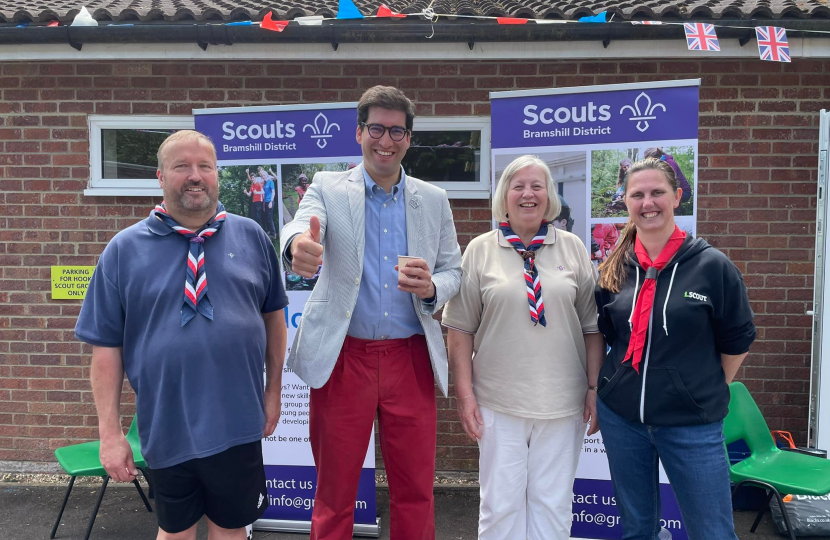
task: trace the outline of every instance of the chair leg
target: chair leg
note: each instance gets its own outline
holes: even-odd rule
[[[103,483],[100,489],[98,496],[97,501],[92,513],[84,539],[84,540],[88,540],[92,531],[93,526],[105,492],[110,476],[103,476]]]
[[[772,489],[770,489],[768,495],[765,505],[759,511],[755,520],[751,528],[751,532],[754,533],[756,530],[762,519],[769,507],[770,502],[775,493]]]
[[[71,476],[66,493],[63,502],[56,520],[50,534],[50,539],[54,539],[55,535],[60,523],[61,518],[66,506],[76,478],[76,476]]]
[[[139,483],[137,479],[133,479],[133,483],[137,489],[146,508],[147,508],[148,512],[152,513],[153,511],[144,493],[142,488]]]
[[[148,485],[148,498],[150,499],[154,499],[154,490],[149,477],[145,468],[139,468],[140,472],[141,471],[144,478],[147,481]]]
[[[795,534],[782,498],[780,494],[777,490],[773,488],[773,492],[777,499],[789,536],[790,540],[796,540]]]

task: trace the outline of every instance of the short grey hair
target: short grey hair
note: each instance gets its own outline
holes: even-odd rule
[[[161,144],[157,152],[158,170],[164,171],[164,160],[169,146],[178,142],[183,141],[191,142],[198,141],[205,141],[208,145],[213,155],[214,163],[216,160],[216,149],[211,139],[200,132],[193,130],[179,130],[168,136]]]
[[[500,222],[507,221],[506,196],[511,179],[519,171],[530,166],[535,166],[542,170],[545,177],[548,199],[548,207],[542,219],[550,222],[561,213],[561,204],[556,184],[553,179],[549,168],[545,162],[536,156],[524,155],[513,160],[504,170],[493,195],[492,212],[495,219]]]

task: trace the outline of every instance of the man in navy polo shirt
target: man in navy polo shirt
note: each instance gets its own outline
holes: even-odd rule
[[[155,494],[160,539],[195,540],[197,521],[206,514],[210,540],[245,538],[245,526],[259,518],[268,506],[260,439],[273,433],[280,416],[281,378],[286,346],[286,328],[283,310],[288,302],[282,283],[276,253],[264,231],[252,220],[226,213],[219,201],[215,146],[202,133],[182,130],[167,138],[159,149],[157,174],[165,199],[146,219],[117,234],[105,249],[94,273],[75,329],[76,337],[92,345],[91,382],[99,419],[100,459],[108,474],[116,481],[132,481],[137,472],[118,417],[124,371],[135,391],[140,439]]]

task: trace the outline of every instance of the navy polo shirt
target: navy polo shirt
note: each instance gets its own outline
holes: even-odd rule
[[[135,392],[139,431],[143,454],[151,468],[164,468],[195,458],[210,456],[233,446],[262,439],[265,420],[263,405],[266,334],[262,314],[282,309],[288,304],[274,247],[260,226],[250,219],[230,214],[219,230],[204,243],[208,296],[215,310],[212,321],[199,314],[181,328],[188,241],[153,216],[117,234],[103,251],[88,288],[75,329],[76,338],[92,345],[123,348],[123,363],[128,378]]]

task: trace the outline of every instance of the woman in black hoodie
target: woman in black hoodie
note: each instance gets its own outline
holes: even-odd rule
[[[733,524],[728,469],[723,443],[722,421],[728,411],[729,386],[755,337],[753,316],[740,272],[721,252],[676,227],[674,213],[682,197],[673,168],[661,160],[648,159],[636,163],[626,172],[625,199],[630,217],[624,236],[602,267],[596,292],[600,328],[610,348],[600,372],[598,384],[598,417],[607,453],[625,540],[653,540],[660,531],[660,502],[658,457],[662,463],[677,499],[690,540],[737,540]]]

